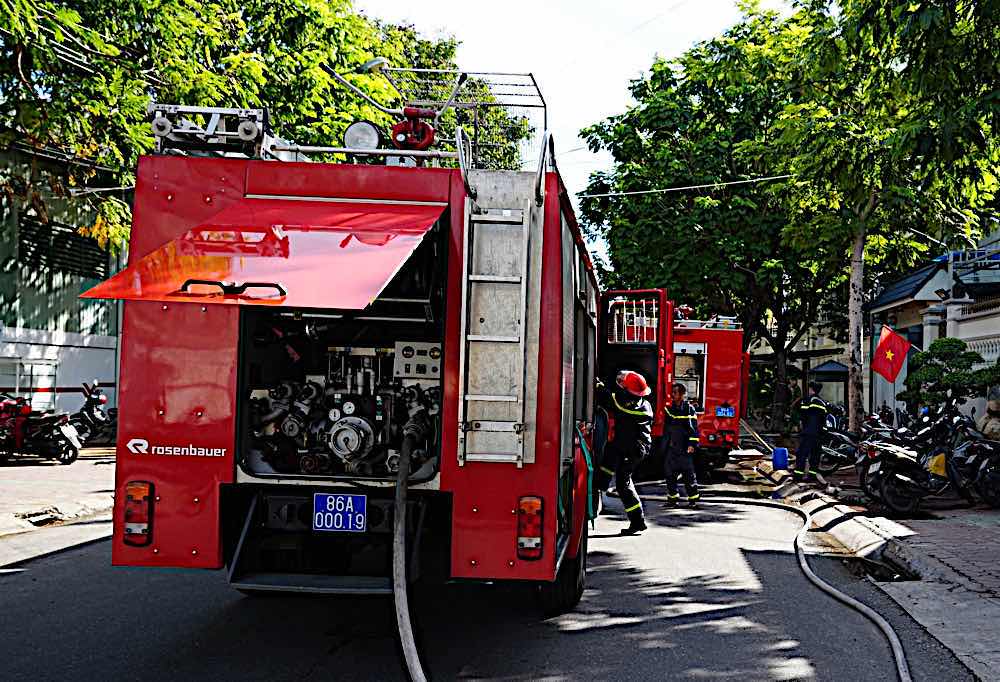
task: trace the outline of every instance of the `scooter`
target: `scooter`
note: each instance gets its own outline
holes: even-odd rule
[[[113,414],[104,408],[108,401],[107,397],[100,388],[97,380],[91,385],[82,383],[85,401],[83,407],[77,412],[70,416],[70,420],[78,432],[81,442],[86,443],[113,443],[116,436],[117,428],[116,409]]]
[[[944,407],[936,418],[923,430],[930,430],[925,437],[929,446],[920,451],[897,451],[891,454],[883,454],[880,465],[879,496],[883,503],[893,511],[902,514],[915,513],[924,498],[942,494],[953,486],[957,493],[968,501],[975,502],[974,481],[963,468],[958,467],[954,456],[954,445],[958,427],[964,418],[957,412],[957,403],[951,401]]]
[[[31,454],[57,461],[62,464],[70,464],[77,460],[82,445],[77,430],[70,422],[68,413],[46,413],[34,411],[26,399],[3,393],[0,397],[0,463],[5,462],[16,454]]]

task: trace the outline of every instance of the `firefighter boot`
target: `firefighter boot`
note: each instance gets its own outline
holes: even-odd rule
[[[630,519],[630,523],[628,527],[620,530],[620,534],[624,536],[636,535],[639,534],[647,529],[647,525],[645,523],[643,518],[639,517],[638,519]]]
[[[679,499],[679,495],[676,493],[669,493],[668,495],[667,502],[663,506],[666,508],[677,508]]]

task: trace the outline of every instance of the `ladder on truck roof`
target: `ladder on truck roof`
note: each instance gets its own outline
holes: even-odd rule
[[[459,465],[469,462],[513,463],[521,467],[524,461],[525,368],[525,321],[527,313],[531,205],[526,203],[522,207],[510,209],[486,209],[478,213],[468,212],[464,241],[463,282],[462,299],[458,455]]]

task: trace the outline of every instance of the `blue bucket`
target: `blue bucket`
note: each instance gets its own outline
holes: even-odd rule
[[[788,452],[787,448],[781,447],[777,447],[773,449],[772,458],[773,471],[787,470],[789,462]]]

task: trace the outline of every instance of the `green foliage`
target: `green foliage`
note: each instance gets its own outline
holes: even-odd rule
[[[280,135],[303,144],[336,144],[348,124],[358,118],[388,124],[386,116],[336,84],[322,66],[327,64],[345,73],[375,55],[385,56],[392,65],[454,68],[455,40],[425,40],[411,27],[378,23],[354,11],[349,0],[297,0],[283,4],[259,0],[71,0],[65,4],[49,1],[1,0],[0,11],[0,147],[15,140],[61,150],[80,163],[70,165],[61,181],[66,186],[131,186],[138,157],[153,148],[145,111],[150,100],[193,105],[268,107]],[[88,193],[83,197],[94,204],[97,221],[83,231],[115,249],[127,238],[130,217],[119,200]],[[385,79],[374,75],[349,75],[352,82],[375,99],[392,105],[396,93]]]
[[[989,387],[1000,383],[1000,360],[993,366],[977,367],[985,362],[980,354],[968,350],[964,342],[955,338],[945,337],[933,341],[927,350],[916,354],[911,360],[909,366],[910,370],[906,379],[907,390],[901,393],[899,399],[916,404],[932,406],[942,405],[948,398],[964,399],[984,395]]]
[[[589,234],[607,239],[610,258],[603,274],[608,285],[619,287],[666,286],[673,298],[694,304],[700,311],[739,314],[751,339],[764,338],[777,353],[790,349],[817,318],[822,305],[844,281],[844,237],[828,231],[818,232],[811,239],[791,240],[785,235],[797,232],[793,212],[769,185],[752,183],[713,189],[584,199],[581,206]],[[594,174],[587,193],[619,192],[739,180],[787,172],[781,159],[765,159],[760,152],[769,148],[780,133],[776,125],[786,106],[792,105],[794,86],[799,79],[795,61],[806,35],[787,26],[776,13],[750,9],[743,21],[715,39],[697,45],[674,61],[655,61],[648,76],[632,83],[634,108],[582,131],[593,150],[609,149],[616,162],[613,172]]]

